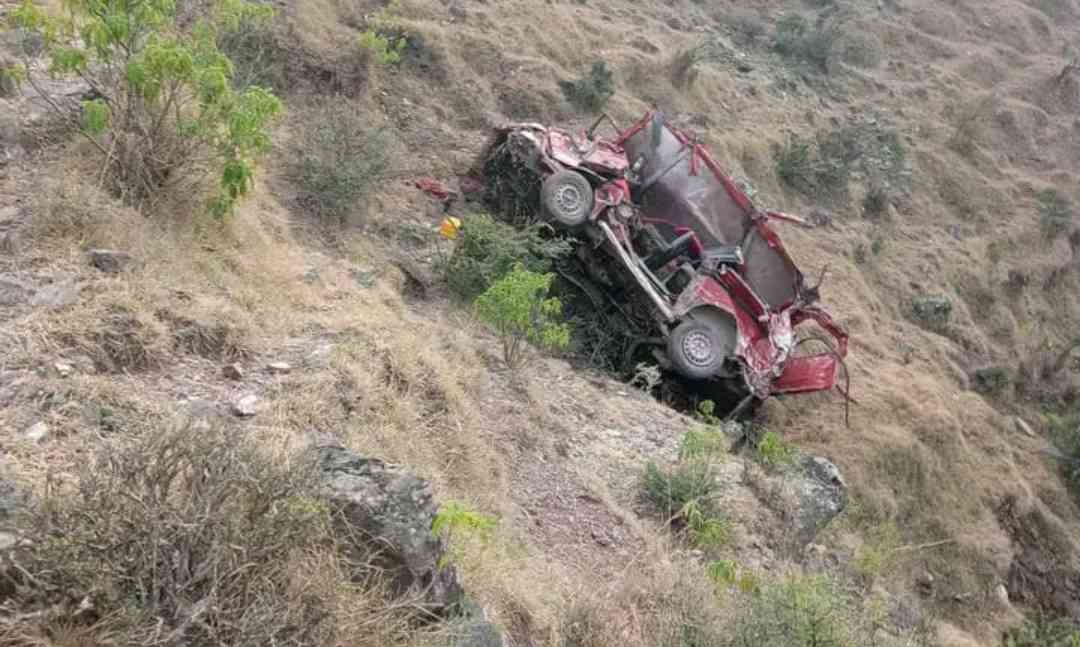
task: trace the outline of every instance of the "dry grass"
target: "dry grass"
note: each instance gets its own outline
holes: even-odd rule
[[[676,90],[666,73],[669,62],[692,42],[678,23],[713,25],[705,10],[724,17],[727,9],[683,3],[466,3],[467,19],[450,22],[445,4],[431,0],[403,1],[403,19],[439,55],[428,67],[407,61],[396,70],[370,69],[354,57],[355,22],[376,3],[317,0],[288,8],[280,36],[294,55],[283,75],[304,92],[348,91],[357,105],[408,147],[401,175],[452,175],[475,153],[486,125],[505,117],[553,120],[566,118],[556,81],[580,76],[599,54],[614,68],[617,91],[608,108],[625,124],[655,100],[671,113],[694,120],[720,161],[753,182],[762,205],[806,213],[812,205],[782,190],[767,153],[786,128],[807,135],[855,110],[897,128],[912,160],[911,194],[894,196],[901,216],[890,225],[888,247],[871,271],[859,271],[847,258],[853,238],[872,240],[874,224],[859,219],[857,203],[833,206],[833,226],[808,231],[783,227],[784,240],[809,276],[830,265],[824,300],[855,336],[850,366],[858,404],[848,430],[835,398],[820,396],[771,402],[764,408],[769,426],[794,444],[832,458],[875,514],[836,541],[870,544],[878,529],[900,526],[899,543],[955,538],[955,547],[881,570],[877,582],[894,590],[910,588],[908,572],[927,563],[948,579],[947,594],[976,592],[964,602],[937,600],[952,621],[985,643],[997,639],[1003,618],[980,607],[984,587],[1008,571],[1008,539],[987,512],[1003,495],[1062,490],[1055,469],[1039,452],[1043,441],[1018,435],[993,405],[966,389],[969,369],[997,356],[1029,362],[1035,350],[1063,340],[1080,322],[1080,305],[1037,287],[1070,257],[1064,240],[1047,247],[1040,239],[1034,187],[1076,183],[1072,106],[1076,82],[1054,80],[1064,64],[1058,44],[1076,36],[1072,16],[1042,3],[1053,23],[1028,20],[1035,12],[1021,3],[916,3],[903,15],[853,7],[860,33],[840,42],[838,52],[856,68],[831,70],[828,89],[810,87],[773,63],[751,25],[751,74],[723,65],[702,65],[693,87]],[[347,264],[301,247],[281,205],[280,158],[269,161],[271,173],[228,226],[200,223],[196,233],[171,227],[168,210],[148,218],[118,209],[96,190],[96,175],[71,154],[65,166],[39,169],[46,187],[34,204],[32,252],[86,284],[80,302],[59,312],[20,312],[0,337],[6,365],[41,365],[45,358],[87,356],[109,373],[39,381],[44,391],[65,393],[66,404],[46,409],[29,394],[0,415],[16,431],[44,416],[57,430],[47,449],[14,441],[5,459],[22,467],[26,481],[41,483],[50,468],[75,465],[99,440],[76,402],[103,403],[124,419],[156,419],[176,403],[172,379],[214,376],[220,362],[243,351],[255,363],[284,353],[297,364],[322,343],[333,345],[327,362],[270,382],[261,394],[270,402],[255,422],[262,445],[279,458],[291,455],[311,433],[336,434],[357,450],[409,464],[433,481],[440,496],[464,499],[505,520],[495,545],[472,548],[463,569],[469,586],[502,623],[539,644],[648,643],[646,628],[664,627],[679,606],[674,589],[704,603],[708,587],[699,582],[677,586],[681,569],[651,554],[638,583],[580,595],[594,578],[548,557],[529,541],[532,526],[516,509],[508,478],[517,452],[580,441],[569,404],[543,393],[557,385],[539,380],[520,393],[500,388],[505,377],[488,369],[488,338],[461,313],[436,302],[415,309],[404,302],[380,241],[340,241],[358,264],[379,270],[375,288],[360,289]],[[912,327],[901,315],[911,296],[954,282],[965,301],[962,344]],[[372,229],[424,232],[438,217],[396,181],[373,197]],[[132,273],[106,278],[85,267],[79,247],[94,245],[131,250],[143,265]],[[1036,280],[1016,297],[996,289],[1008,272],[1021,270]],[[962,111],[989,94],[998,95],[1013,117]],[[193,344],[176,344],[177,317],[202,324]],[[1017,242],[989,264],[986,243],[1008,239]],[[805,6],[778,1],[761,8],[764,17]],[[609,395],[596,395],[592,413],[618,409]],[[1075,506],[1061,505],[1059,515],[1076,532]],[[319,266],[317,282],[300,280],[307,266]],[[972,144],[963,159],[950,146]],[[622,634],[589,629],[626,626]],[[999,302],[984,312],[987,293]],[[13,261],[33,268],[29,255]]]

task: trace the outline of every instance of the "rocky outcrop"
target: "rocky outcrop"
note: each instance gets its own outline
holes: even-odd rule
[[[845,508],[847,500],[847,486],[838,468],[830,461],[821,457],[801,456],[790,467],[752,481],[752,486],[756,491],[760,500],[776,513],[785,528],[785,538],[789,548],[797,552],[814,541],[815,537]]]
[[[444,564],[445,546],[431,531],[438,508],[428,484],[405,469],[376,459],[362,458],[338,446],[329,445],[317,448],[324,493],[342,527],[342,535],[359,557],[374,559],[379,567],[384,569],[398,594],[420,596],[426,609],[433,614],[444,616],[454,612],[463,599],[463,592],[453,566]]]
[[[131,264],[133,259],[130,255],[124,252],[104,249],[92,249],[87,254],[91,265],[100,271],[110,274],[116,274],[121,272]]]

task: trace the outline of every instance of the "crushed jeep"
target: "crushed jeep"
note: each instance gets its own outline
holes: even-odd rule
[[[775,220],[806,224],[797,217],[757,208],[692,136],[671,125],[660,111],[651,111],[629,128],[621,129],[605,114],[586,131],[577,134],[532,123],[516,123],[497,129],[468,175],[487,203],[511,222],[546,221],[578,238],[577,256],[593,284],[618,300],[642,299],[655,323],[652,354],[661,366],[691,381],[726,381],[743,394],[733,414],[773,395],[815,392],[837,387],[847,397],[847,388],[837,385],[848,342],[848,335],[818,304],[820,283],[809,287],[770,224]],[[824,352],[801,353],[794,328],[812,321],[832,337]],[[617,132],[613,138],[603,138],[596,131],[606,122]]]

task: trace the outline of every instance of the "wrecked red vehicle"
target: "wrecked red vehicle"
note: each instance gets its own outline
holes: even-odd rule
[[[692,380],[726,380],[738,382],[746,396],[739,408],[774,395],[821,391],[836,387],[849,336],[817,303],[819,286],[808,286],[771,225],[771,221],[803,222],[796,217],[758,209],[692,137],[672,125],[656,110],[623,131],[604,115],[587,132],[573,133],[536,124],[512,124],[498,130],[473,171],[502,210],[526,210],[579,237],[578,255],[597,282],[631,284],[645,297],[660,333],[655,356],[664,367]],[[828,350],[814,354],[800,354],[794,329],[805,322],[815,322],[833,338]],[[606,120],[618,132],[614,138],[598,137],[597,130]],[[504,173],[510,167],[520,170],[516,176]]]

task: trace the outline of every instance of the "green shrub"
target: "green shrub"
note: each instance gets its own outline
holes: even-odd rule
[[[859,147],[856,132],[847,128],[819,135],[816,142],[807,141],[796,135],[790,136],[784,145],[773,148],[777,174],[784,183],[805,194],[826,197],[832,194],[844,192],[853,166],[865,152]]]
[[[1034,619],[1030,619],[1018,626],[1010,628],[1003,636],[1002,647],[1080,647],[1080,622],[1063,619],[1054,620],[1040,615]]]
[[[676,518],[687,505],[707,497],[714,492],[716,485],[708,461],[692,460],[681,463],[670,470],[664,470],[652,462],[646,466],[644,486],[646,496],[656,509],[670,518]]]
[[[912,301],[911,310],[916,321],[928,329],[937,332],[945,330],[949,323],[953,309],[953,303],[947,296],[918,296]]]
[[[874,183],[865,196],[862,203],[864,217],[876,221],[880,220],[886,215],[889,204],[889,195],[887,190],[881,183]]]
[[[755,458],[764,465],[772,467],[780,467],[792,464],[796,455],[795,450],[786,443],[782,439],[776,432],[771,431],[764,433],[755,448]]]
[[[1066,231],[1071,226],[1073,219],[1073,206],[1068,197],[1054,188],[1048,188],[1039,192],[1038,197],[1041,230],[1046,241],[1052,241]]]
[[[613,73],[604,61],[595,61],[592,66],[588,75],[575,81],[560,81],[559,86],[567,100],[581,110],[592,111],[601,111],[615,91]]]
[[[287,171],[297,190],[297,199],[303,212],[312,216],[322,225],[340,229],[364,214],[366,198],[386,175],[390,167],[389,138],[383,131],[371,125],[357,106],[344,97],[324,98],[300,124],[297,139],[290,149]]]
[[[388,4],[371,16],[367,21],[366,28],[361,34],[358,42],[360,47],[371,55],[376,63],[383,65],[395,65],[401,62],[403,53],[408,45],[408,35],[400,23],[400,0],[392,0]]]
[[[723,455],[727,450],[727,441],[722,431],[712,427],[700,427],[686,432],[683,436],[680,443],[679,454],[680,459],[685,460],[713,457]]]
[[[62,16],[55,16],[27,1],[12,13],[15,26],[43,41],[51,75],[86,78],[95,97],[82,102],[82,115],[71,124],[99,150],[116,191],[131,204],[148,207],[166,190],[207,172],[218,176],[220,188],[210,207],[218,217],[230,214],[237,200],[249,191],[254,173],[253,158],[270,147],[269,125],[282,109],[281,102],[268,90],[255,86],[238,93],[232,87],[233,65],[218,47],[218,34],[243,22],[268,18],[273,12],[268,6],[237,0],[214,0],[192,27],[183,27],[175,2],[102,2],[95,0],[71,0]],[[31,73],[26,80],[63,119],[71,118],[59,101]]]
[[[520,261],[528,271],[543,273],[551,270],[553,260],[569,253],[570,245],[565,240],[545,238],[545,232],[550,232],[550,227],[540,224],[517,228],[495,220],[486,214],[475,214],[465,217],[454,249],[447,263],[446,271],[448,284],[452,292],[465,301],[472,301],[505,275]]]
[[[774,38],[774,49],[784,57],[805,62],[823,73],[828,73],[835,43],[840,33],[835,27],[823,24],[811,26],[805,18],[797,14],[787,14],[777,22]]]
[[[1047,415],[1052,438],[1062,453],[1062,473],[1067,483],[1074,493],[1080,496],[1080,412],[1074,411],[1063,416]]]
[[[9,60],[0,53],[0,97],[15,95],[18,90],[21,83],[25,77],[25,67],[13,61]]]
[[[869,634],[866,619],[860,615],[862,611],[857,601],[839,589],[827,578],[816,576],[793,576],[783,580],[763,586],[760,593],[745,600],[736,621],[732,623],[733,637],[732,644],[738,647],[854,647],[865,644]]]
[[[710,499],[717,488],[711,464],[707,459],[696,458],[681,462],[672,468],[665,471],[654,463],[647,464],[644,479],[644,488],[646,497],[668,522],[674,524],[682,530],[690,542],[701,549],[719,549],[730,541],[730,524],[721,511],[716,509]]]
[[[562,303],[558,299],[547,297],[554,275],[531,272],[518,262],[508,274],[496,282],[475,300],[476,313],[480,319],[494,328],[501,338],[504,359],[510,368],[519,368],[527,358],[527,344],[532,344],[546,350],[561,350],[569,345],[570,327],[562,321],[563,311]]]
[[[432,534],[445,540],[449,546],[449,550],[443,557],[440,567],[445,567],[450,560],[459,558],[461,549],[459,543],[460,539],[471,537],[477,538],[482,542],[487,542],[498,523],[497,519],[477,512],[466,504],[454,501],[449,501],[440,505],[439,511],[432,524]]]
[[[1007,368],[999,366],[993,366],[977,369],[973,374],[973,385],[976,391],[983,394],[1001,394],[1011,383],[1011,373]]]
[[[747,14],[737,14],[727,19],[730,28],[738,40],[747,45],[751,46],[757,43],[767,32],[767,27],[764,21],[759,17]]]

